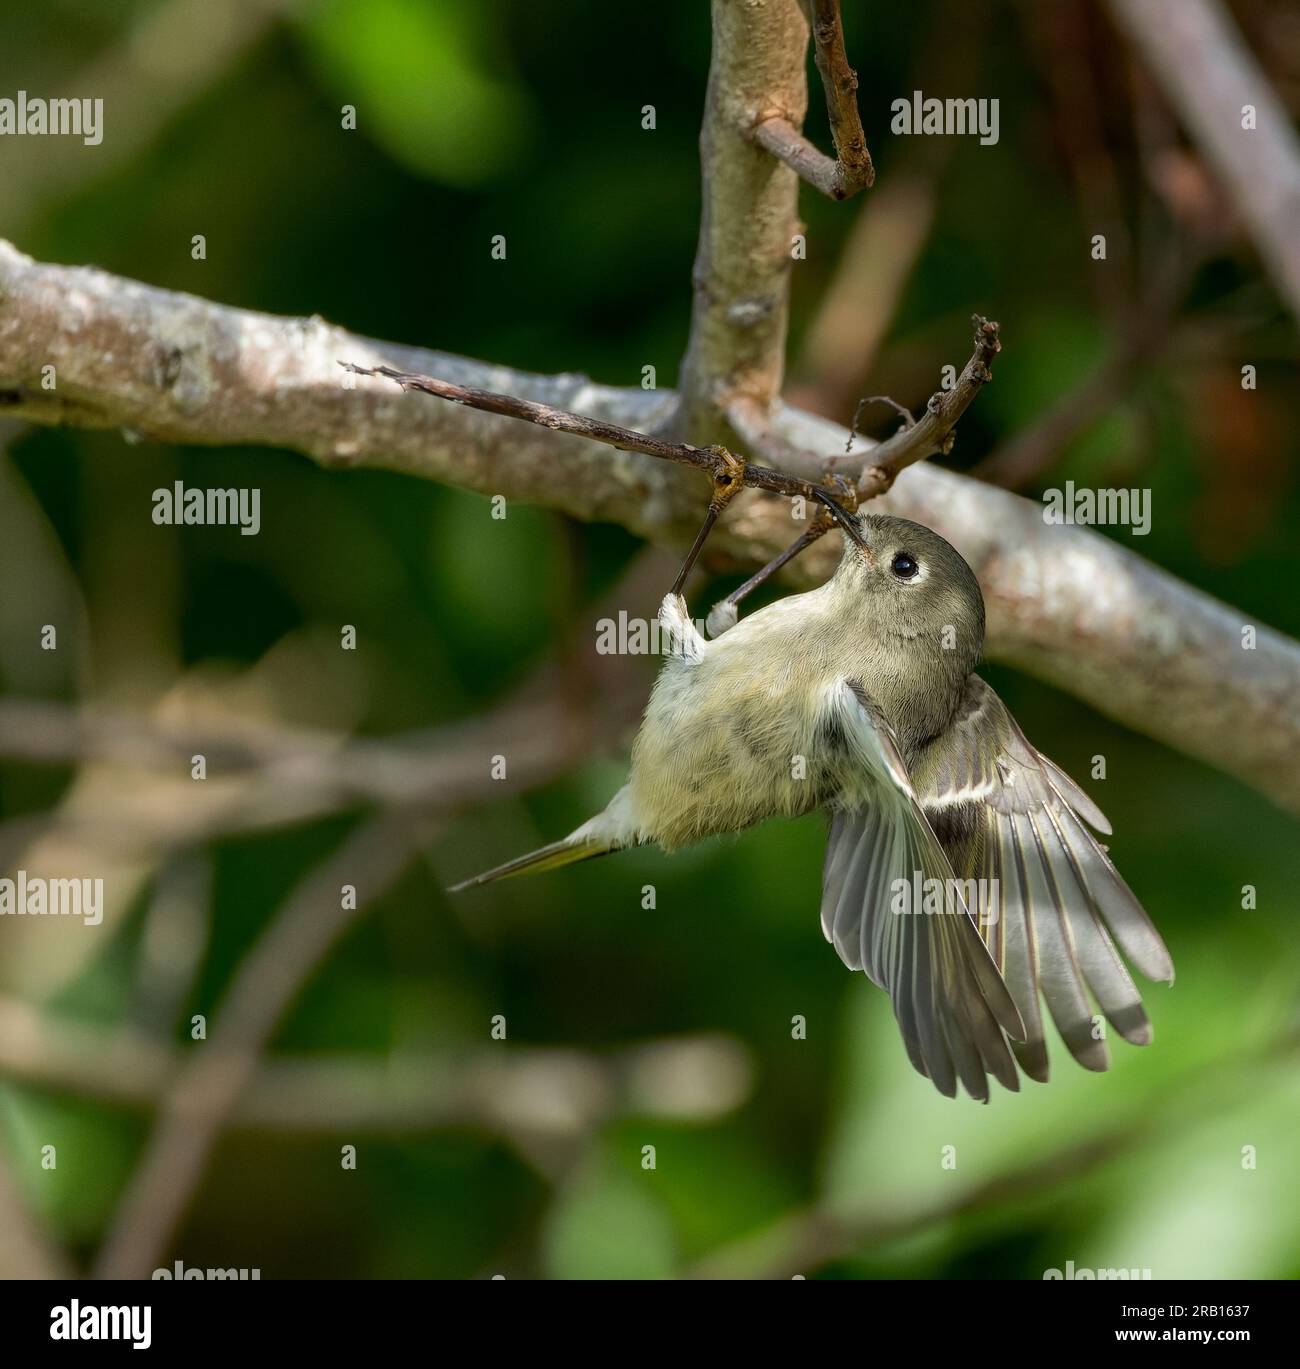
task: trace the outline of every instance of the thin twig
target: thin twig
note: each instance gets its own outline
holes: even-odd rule
[[[859,502],[864,502],[886,493],[902,469],[929,456],[950,452],[955,436],[955,425],[985,384],[992,379],[991,365],[1000,348],[998,324],[977,315],[971,320],[975,331],[973,353],[951,390],[937,392],[930,398],[923,416],[871,450],[858,485]]]
[[[974,351],[952,391],[937,393],[930,399],[925,416],[918,421],[906,407],[887,396],[870,396],[858,402],[842,456],[826,458],[826,468],[843,461],[850,453],[863,409],[874,402],[888,405],[904,420],[904,425],[891,439],[872,448],[863,459],[863,470],[847,501],[842,489],[836,497],[853,507],[887,492],[900,470],[936,452],[947,452],[952,445],[955,423],[991,376],[990,365],[1000,348],[997,324],[975,315],[972,321],[975,330]],[[822,520],[777,555],[728,598],[714,605],[708,621],[712,635],[719,635],[734,622],[739,602],[811,547],[832,525]],[[772,431],[769,416],[743,400],[734,405],[729,415],[738,432],[761,448],[806,465],[811,455],[795,451]],[[833,472],[841,480],[848,480],[847,473]]]
[[[856,96],[858,81],[857,74],[848,64],[842,25],[840,0],[811,0],[815,61],[823,83],[831,132],[837,160],[836,198],[846,198],[873,184],[875,174],[858,110]]]
[[[749,132],[753,140],[792,169],[806,182],[832,200],[844,200],[873,184],[875,174],[855,98],[858,84],[856,72],[848,65],[843,34],[839,0],[809,0],[816,64],[822,80],[836,157],[832,159],[820,151],[787,116],[779,112],[764,113]]]
[[[672,442],[606,422],[504,394],[465,387],[431,377],[402,372],[386,366],[364,367],[343,360],[338,364],[355,374],[391,379],[404,390],[425,393],[475,409],[530,422],[549,429],[600,442],[620,450],[638,452],[703,470],[716,480],[725,477],[731,468],[731,454],[721,446],[698,447],[690,444]],[[742,479],[746,487],[766,490],[788,497],[816,498],[820,496],[839,498],[841,493],[833,486],[820,484],[765,467],[745,463]]]
[[[777,114],[769,114],[754,125],[749,135],[753,141],[796,173],[800,179],[829,198],[838,200],[846,197],[839,189],[840,169],[837,162],[822,152],[797,128],[787,119]]]
[[[876,395],[861,398],[855,407],[845,446],[845,455],[851,453],[853,442],[859,435],[859,427],[863,410],[874,404],[883,404],[892,409],[903,421],[904,430],[913,428],[917,421],[910,409],[888,396]]]
[[[810,527],[791,544],[724,599],[714,604],[707,617],[706,625],[711,637],[718,637],[738,620],[738,605],[834,528],[836,524],[824,508]]]
[[[826,458],[827,471],[850,454],[863,408],[873,403],[886,403],[904,420],[904,426],[892,438],[868,451],[857,486],[838,492],[837,498],[852,507],[887,492],[900,470],[936,452],[946,452],[952,445],[955,423],[991,376],[990,365],[1000,346],[997,324],[975,315],[972,321],[975,330],[974,351],[952,391],[937,393],[930,399],[925,416],[919,422],[907,408],[887,396],[870,396],[858,402],[842,456]],[[821,520],[771,560],[733,594],[713,606],[707,623],[715,637],[734,624],[738,603],[816,543],[832,524]],[[812,454],[795,451],[773,432],[769,414],[744,399],[732,405],[729,415],[738,432],[764,450],[780,453],[778,459],[791,459],[807,466]],[[845,472],[830,472],[828,479],[849,480]]]

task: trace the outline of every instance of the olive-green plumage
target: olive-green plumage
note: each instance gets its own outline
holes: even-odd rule
[[[780,599],[707,642],[694,628],[679,596],[666,597],[659,614],[675,645],[658,677],[634,746],[629,781],[604,810],[564,840],[466,883],[477,883],[653,841],[667,851],[772,818],[825,809],[831,820],[822,894],[822,929],[844,960],[889,991],[912,1064],[951,1097],[959,1081],[975,1098],[988,1099],[988,1074],[1018,1089],[1017,1064],[1034,1079],[1048,1078],[1041,999],[1077,1061],[1094,1070],[1108,1067],[1102,1019],[1137,1045],[1152,1035],[1139,996],[1113,942],[1150,978],[1172,980],[1172,965],[1159,935],[1088,829],[1110,831],[1100,811],[1064,773],[1031,746],[994,692],[974,672],[983,643],[984,606],[976,577],[955,549],[929,529],[894,517],[866,516],[851,524],[843,558],[832,580],[813,591]],[[940,912],[919,896],[941,890]]]

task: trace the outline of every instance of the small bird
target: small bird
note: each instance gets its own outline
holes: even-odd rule
[[[457,885],[456,890],[652,842],[667,852],[774,818],[824,809],[830,817],[821,902],[822,930],[846,964],[888,992],[911,1064],[948,1097],[960,1083],[973,1098],[988,1101],[990,1074],[1012,1091],[1020,1088],[1016,1063],[1033,1080],[1049,1079],[1041,997],[1074,1059],[1091,1071],[1108,1069],[1108,1050],[1090,994],[1113,1029],[1132,1044],[1148,1044],[1153,1031],[1115,942],[1146,978],[1173,983],[1173,965],[1161,937],[1089,829],[1109,835],[1107,819],[1076,783],[1031,745],[996,693],[974,672],[982,649],[986,613],[977,578],[955,548],[931,530],[900,518],[838,512],[846,546],[836,572],[821,588],[776,601],[707,640],[695,629],[678,592],[666,596],[658,615],[673,644],[652,691],[632,753],[630,778],[605,809],[562,840]]]

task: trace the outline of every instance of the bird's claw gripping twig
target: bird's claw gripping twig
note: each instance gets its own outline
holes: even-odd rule
[[[704,521],[689,551],[670,592],[673,596],[679,594],[719,516],[735,496],[745,486],[746,464],[744,458],[721,446],[713,446],[707,449],[713,460],[712,472],[713,492]]]

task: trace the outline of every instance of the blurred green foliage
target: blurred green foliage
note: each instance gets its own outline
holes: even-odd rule
[[[1034,1277],[1062,1265],[1150,1267],[1156,1275],[1300,1275],[1300,1198],[1294,1132],[1300,1082],[1292,1049],[1300,975],[1294,825],[1258,795],[1011,671],[987,672],[1037,744],[1080,778],[1104,754],[1109,775],[1090,786],[1115,825],[1114,855],[1171,945],[1179,982],[1148,993],[1157,1042],[1141,1052],[1117,1043],[1110,1075],[1084,1074],[1055,1042],[1053,1083],[980,1106],[944,1101],[908,1068],[885,997],[844,971],[817,928],[821,822],[780,823],[670,858],[641,851],[454,901],[439,891],[449,880],[571,830],[621,782],[616,750],[525,797],[459,814],[314,977],[276,1038],[276,1051],[369,1053],[482,1048],[494,1013],[509,1019],[507,1051],[534,1045],[596,1051],[698,1031],[744,1043],[756,1082],[738,1111],[699,1122],[622,1115],[555,1156],[464,1126],[406,1138],[228,1132],[173,1249],[186,1263],[259,1266],[265,1276],[671,1277],[815,1200],[886,1223],[921,1214],[819,1269],[841,1277]],[[706,6],[449,0],[305,0],[262,28],[105,177],[88,157],[67,184],[26,201],[17,246],[39,258],[83,263],[248,308],[325,316],[363,333],[618,384],[638,384],[643,365],[671,383],[685,341],[698,210],[697,136],[709,55]],[[324,471],[288,452],[130,446],[120,435],[31,429],[11,436],[12,490],[30,540],[0,553],[7,630],[0,654],[6,690],[141,704],[180,670],[219,680],[257,667],[283,718],[377,734],[477,717],[528,675],[567,625],[594,629],[594,604],[636,552],[631,535],[515,508],[501,536],[478,497],[387,473]],[[1074,386],[1114,338],[1094,295],[1088,224],[1065,168],[1028,5],[975,4],[981,37],[966,93],[1002,99],[1002,142],[951,150],[934,223],[869,386],[922,403],[941,364],[960,361],[973,310],[1000,318],[1006,347],[995,383],[963,422],[955,463],[969,466]],[[1247,298],[1249,320],[1210,356],[1156,364],[1053,467],[1050,478],[1149,485],[1156,518],[1141,553],[1276,627],[1297,632],[1295,431],[1282,396],[1294,375],[1294,332],[1243,248],[1200,273],[1188,311],[1213,322]],[[145,1115],[30,1086],[0,1083],[0,1132],[26,1195],[79,1258],[92,1255],[148,1134]],[[338,844],[342,819],[214,845],[211,937],[172,1036],[187,1049],[189,1015],[214,1012],[232,972],[302,872]],[[94,63],[123,60],[139,27],[168,2],[7,7],[0,90],[73,89]],[[915,151],[888,134],[889,100],[914,88],[947,7],[924,2],[845,16],[882,186]],[[51,1010],[110,1029],[133,1022],[148,886],[132,918],[56,997]],[[174,480],[262,489],[262,535],[152,526],[147,491]],[[811,248],[794,284],[794,358],[858,208],[802,197]],[[61,601],[85,613],[58,681],[36,680],[27,617]],[[3,763],[7,824],[47,810],[72,774]],[[1107,144],[1131,207],[1141,194],[1138,157],[1123,131]],[[1234,377],[1247,360],[1260,365],[1260,389],[1246,425]],[[365,650],[339,663],[338,623],[356,623]],[[1108,1158],[1079,1164],[1075,1149],[1105,1139]],[[358,1171],[339,1172],[341,1143],[360,1146]],[[704,606],[736,581],[722,576],[696,593]],[[51,1142],[62,1158],[52,1174],[32,1158]],[[255,6],[230,2],[227,22],[248,25]],[[9,959],[4,989],[23,992],[22,967]],[[507,262],[488,255],[495,233],[509,238]],[[357,106],[357,131],[341,129],[342,105]],[[1036,1164],[1046,1170],[972,1198]]]

